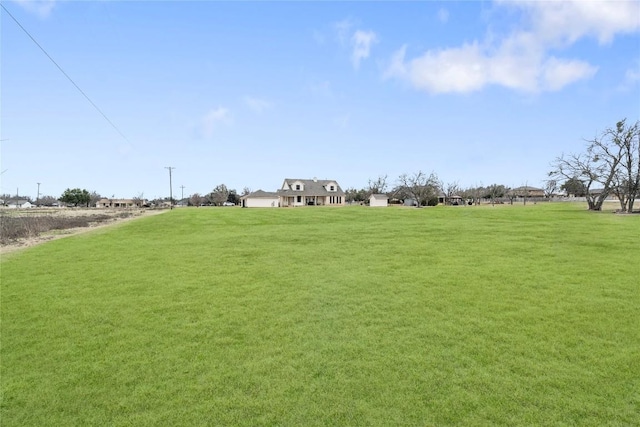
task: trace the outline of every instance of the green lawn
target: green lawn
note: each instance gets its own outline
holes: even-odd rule
[[[505,425],[640,425],[640,217],[587,212],[581,204],[542,204],[525,206],[406,208],[325,207],[288,209],[186,208],[51,242],[2,258],[1,269],[1,425],[64,426],[277,425],[300,426],[327,425]]]

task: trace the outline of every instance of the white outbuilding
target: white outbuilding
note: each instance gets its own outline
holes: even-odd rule
[[[384,194],[372,194],[369,198],[369,205],[372,207],[387,207],[388,205],[388,196]]]
[[[258,190],[242,197],[241,198],[241,206],[246,208],[255,207],[279,207],[279,195],[274,192],[266,192],[262,190]]]

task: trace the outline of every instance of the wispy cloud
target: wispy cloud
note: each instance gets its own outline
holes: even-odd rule
[[[353,48],[352,55],[352,63],[354,68],[358,69],[361,61],[369,57],[371,48],[372,45],[377,42],[377,38],[376,34],[372,31],[367,31],[357,30],[353,35],[351,39],[351,43]]]
[[[373,30],[365,30],[359,29],[359,23],[350,18],[333,23],[333,29],[336,39],[342,48],[351,49],[351,61],[354,68],[358,69],[362,61],[369,57],[371,53],[371,49],[374,44],[378,42],[378,36]]]
[[[525,92],[557,91],[575,82],[590,78],[597,72],[598,67],[580,59],[564,58],[549,54],[568,47],[584,37],[594,37],[602,44],[610,43],[617,33],[637,32],[640,28],[640,23],[637,18],[640,14],[640,2],[632,1],[603,2],[563,1],[524,1],[500,0],[495,3],[500,7],[512,7],[522,11],[524,18],[520,28],[502,37],[487,35],[484,40],[464,44],[459,47],[427,51],[407,60],[407,46],[403,46],[393,54],[384,74],[386,78],[396,78],[407,81],[416,88],[432,93],[466,93],[480,90],[489,85],[497,85]]]
[[[336,36],[337,41],[343,46],[347,44],[349,40],[352,29],[355,25],[354,21],[350,19],[344,19],[333,24],[333,26]]]
[[[314,95],[319,96],[326,97],[330,97],[334,96],[332,86],[330,81],[325,80],[323,81],[314,83],[310,85],[308,90]]]
[[[624,77],[623,81],[617,89],[621,91],[626,91],[631,89],[635,87],[636,85],[640,84],[640,59],[635,61],[632,68],[627,69]]]
[[[216,129],[221,125],[225,125],[230,124],[232,120],[230,112],[227,108],[221,107],[209,110],[201,119],[200,122],[200,131],[202,136],[206,138],[211,138],[214,134]]]
[[[48,17],[56,6],[57,0],[12,0],[27,11],[34,14],[43,19]]]
[[[257,113],[262,113],[267,110],[273,107],[272,103],[263,99],[252,97],[247,95],[244,99],[245,104],[252,110]]]
[[[437,17],[438,21],[444,24],[448,22],[449,18],[449,14],[448,10],[444,8],[440,8],[437,13]]]

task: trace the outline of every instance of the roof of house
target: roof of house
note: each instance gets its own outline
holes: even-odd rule
[[[287,179],[284,180],[283,187],[289,187],[287,188],[279,189],[277,194],[287,196],[301,195],[310,196],[331,196],[333,195],[342,196],[346,195],[339,185],[335,180],[302,179]],[[291,185],[296,182],[302,182],[304,189],[302,190],[295,190],[291,188]],[[329,191],[326,187],[332,184],[336,184],[336,191]]]
[[[8,204],[17,204],[22,205],[28,203],[30,203],[30,201],[26,199],[17,199],[13,198],[15,199],[7,199],[5,202]]]
[[[274,192],[267,192],[260,189],[256,191],[246,195],[242,196],[241,199],[254,198],[276,198],[280,195]]]
[[[376,199],[379,200],[388,200],[389,197],[385,194],[371,194],[370,198]]]
[[[522,186],[520,187],[514,188],[510,191],[516,192],[521,191],[537,191],[544,192],[544,190],[543,189],[527,186]]]

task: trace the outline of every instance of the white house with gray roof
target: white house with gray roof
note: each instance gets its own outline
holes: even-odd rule
[[[388,196],[385,194],[371,194],[369,198],[370,206],[373,207],[387,207],[388,205]]]
[[[312,205],[317,206],[345,206],[345,194],[338,184],[336,180],[319,180],[315,178],[313,179],[285,179],[282,186],[277,192],[279,199],[280,206],[286,207]]]
[[[241,206],[249,208],[250,207],[279,207],[279,195],[274,192],[267,192],[262,190],[258,190],[241,197]]]

